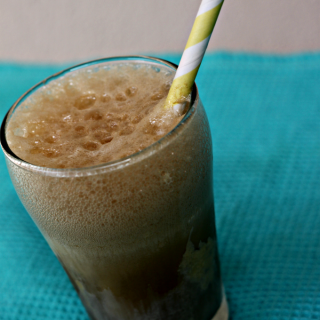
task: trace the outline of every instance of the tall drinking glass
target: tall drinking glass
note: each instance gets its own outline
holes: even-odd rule
[[[12,181],[21,201],[61,263],[78,293],[91,319],[130,320],[196,320],[227,319],[227,308],[223,298],[216,237],[213,196],[212,153],[211,136],[207,118],[196,87],[194,85],[190,107],[181,122],[160,140],[139,152],[119,160],[90,167],[71,169],[56,169],[37,166],[19,159],[10,149],[6,140],[6,128],[10,118],[24,100],[45,84],[81,68],[93,69],[121,63],[131,62],[165,68],[174,73],[176,66],[164,60],[140,56],[101,59],[82,64],[63,71],[41,82],[22,96],[10,109],[1,127],[1,144]]]

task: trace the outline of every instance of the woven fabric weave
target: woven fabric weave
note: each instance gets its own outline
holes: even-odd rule
[[[277,57],[245,54],[218,53],[205,55],[197,80],[200,94],[208,115],[213,137],[214,153],[214,180],[217,227],[223,279],[233,320],[282,319],[320,319],[320,77],[320,53]],[[1,152],[0,162],[0,320],[89,320],[87,315],[65,273],[20,202],[15,192],[6,169],[4,157]],[[57,71],[65,66],[23,65],[2,62],[0,66],[0,119],[21,94],[37,82]],[[167,55],[161,57],[178,63],[180,55]]]

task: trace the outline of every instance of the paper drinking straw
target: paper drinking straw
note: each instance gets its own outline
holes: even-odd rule
[[[202,0],[186,46],[181,59],[174,79],[168,94],[165,105],[166,108],[173,107],[178,114],[181,114],[184,108],[184,102],[190,93],[196,77],[199,68],[205,52],[224,0]]]

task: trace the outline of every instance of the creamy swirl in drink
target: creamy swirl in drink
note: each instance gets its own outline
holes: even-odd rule
[[[22,201],[67,272],[92,319],[133,320],[210,320],[221,304],[221,284],[217,251],[212,190],[212,161],[211,138],[208,124],[201,102],[196,98],[186,115],[178,116],[162,107],[173,76],[172,69],[167,66],[143,61],[136,62],[110,61],[105,63],[76,70],[45,85],[21,102],[10,117],[6,132],[7,140],[11,149],[19,158],[36,165],[30,165],[11,156],[6,159],[12,180]]]

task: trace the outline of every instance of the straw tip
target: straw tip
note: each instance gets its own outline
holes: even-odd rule
[[[186,102],[182,102],[184,103],[177,103],[173,105],[173,109],[176,116],[180,116],[184,114],[184,111],[186,106]]]

